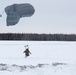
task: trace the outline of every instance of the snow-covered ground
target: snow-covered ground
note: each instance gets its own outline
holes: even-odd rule
[[[62,42],[56,41],[58,42],[54,41],[0,41],[0,75],[76,75],[76,42]],[[29,45],[30,52],[33,53],[28,57],[26,59],[23,53],[24,49],[25,51],[25,46],[24,48],[25,45]]]

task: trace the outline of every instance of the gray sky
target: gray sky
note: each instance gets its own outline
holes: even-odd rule
[[[8,33],[12,32],[15,33],[13,32],[20,33],[57,33],[72,34],[76,34],[76,0],[0,0],[0,13],[2,13],[3,12],[5,7],[12,4],[17,3],[29,3],[33,5],[35,9],[35,12],[33,16],[29,17],[21,18],[19,22],[15,25],[13,26],[6,26],[6,13],[4,13],[2,17],[0,19],[0,33],[5,33],[10,32]]]

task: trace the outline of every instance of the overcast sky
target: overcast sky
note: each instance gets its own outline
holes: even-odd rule
[[[12,26],[6,26],[6,13],[4,12],[2,17],[0,19],[0,33],[9,33],[7,32],[12,33],[57,33],[72,34],[76,34],[76,0],[0,0],[0,13],[2,13],[3,12],[5,7],[12,4],[16,3],[20,4],[21,3],[29,3],[33,5],[35,9],[35,12],[33,16],[29,17],[21,18],[19,22],[16,25]]]

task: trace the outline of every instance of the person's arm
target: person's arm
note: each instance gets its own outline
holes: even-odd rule
[[[31,54],[32,54],[30,51],[28,52]]]
[[[25,53],[25,52],[26,51],[22,52]]]
[[[32,54],[31,51],[30,54]]]

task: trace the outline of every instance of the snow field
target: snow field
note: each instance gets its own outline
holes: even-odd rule
[[[0,75],[52,75],[50,74],[55,75],[76,75],[76,49],[75,51],[76,47],[76,42],[64,42],[48,41],[0,41],[0,64],[3,63],[1,64],[5,64],[7,65],[7,69],[5,71],[1,70],[3,71],[0,71]],[[24,48],[25,45],[29,45],[30,52],[33,53],[28,57],[26,59],[23,53],[24,49],[25,51],[25,46]],[[29,66],[29,69],[28,67],[23,71],[21,73],[20,68],[19,66],[25,66],[23,65],[28,66]],[[32,68],[31,70],[30,65],[34,66],[34,67],[38,65],[39,64],[45,64],[41,67]],[[15,64],[15,65],[19,65],[17,67],[15,67],[11,66]],[[2,67],[4,67],[4,68],[6,67],[1,65],[0,68],[3,69]],[[44,65],[46,64],[48,64],[48,65]],[[53,65],[54,64],[56,65]]]

